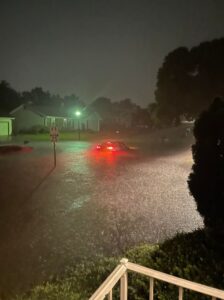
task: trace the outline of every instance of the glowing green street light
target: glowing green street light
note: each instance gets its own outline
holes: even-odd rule
[[[81,114],[81,112],[80,111],[76,111],[75,114],[78,118]]]
[[[80,119],[81,113],[78,109],[76,112],[75,110],[75,114],[77,118],[78,122],[78,140],[80,140]]]

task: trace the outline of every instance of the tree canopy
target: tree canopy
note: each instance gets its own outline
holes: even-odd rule
[[[64,105],[66,107],[70,108],[79,107],[79,108],[84,106],[83,102],[79,100],[79,97],[74,94],[67,95],[63,97],[59,95],[52,94],[48,91],[43,90],[43,88],[39,87],[34,88],[29,91],[24,91],[20,93],[13,89],[7,81],[0,81],[0,110],[8,113],[17,107],[22,104],[31,103],[37,105],[42,105],[46,106],[53,105],[60,106]]]
[[[141,108],[130,99],[128,98],[115,102],[112,102],[111,99],[104,97],[100,97],[96,99],[95,99],[90,106],[92,108],[97,112],[98,112],[101,117],[103,121],[102,122],[104,126],[104,128],[113,128],[118,125],[119,129],[121,127],[129,127],[132,125],[136,125],[137,123],[137,114],[136,114],[139,110]]]
[[[75,93],[63,96],[52,94],[40,87],[36,87],[30,90],[19,93],[16,90],[12,89],[9,83],[5,81],[0,81],[0,110],[8,113],[17,107],[22,104],[31,103],[35,105],[49,106],[53,105],[67,108],[70,115],[73,115],[75,110],[84,108],[85,106],[84,101],[83,103]],[[147,109],[142,109],[130,99],[127,98],[116,102],[112,102],[111,99],[104,97],[99,97],[92,102],[88,107],[88,111],[92,110],[99,113],[105,126],[105,128],[126,127],[141,125],[146,123],[149,124],[150,117]]]
[[[0,84],[0,109],[5,112],[8,113],[13,109],[18,106],[22,103],[21,95],[12,88],[11,87],[9,83],[5,81],[1,81]]]
[[[41,87],[37,87],[29,91],[25,91],[22,93],[22,97],[23,103],[26,103],[31,102],[34,104],[43,105],[47,105],[51,104],[52,98],[51,100],[51,95],[48,91],[44,91]]]
[[[207,108],[213,98],[218,95],[224,95],[224,54],[224,38],[218,39],[209,42],[205,42],[189,50],[184,47],[177,48],[166,56],[162,65],[158,72],[157,79],[157,85],[155,93],[156,101],[158,105],[158,113],[164,121],[170,122],[182,115],[190,118],[195,117],[204,109]]]

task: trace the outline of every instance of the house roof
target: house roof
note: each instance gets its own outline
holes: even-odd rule
[[[68,109],[67,111],[64,107],[50,106],[32,105],[28,105],[30,106],[25,106],[25,109],[28,109],[41,116],[45,116],[60,117],[68,117]]]
[[[70,107],[70,108],[63,106],[56,106],[58,105],[52,106],[39,105],[29,104],[23,104],[15,109],[9,114],[13,115],[17,111],[21,109],[26,109],[31,111],[43,117],[49,116],[53,117],[70,118],[74,119],[78,118],[74,115],[74,108]],[[86,107],[82,109],[82,114],[83,118],[87,118],[91,116],[93,116],[97,119],[101,120],[101,118],[98,113],[92,110],[87,107]]]
[[[85,118],[87,118],[91,116],[94,116],[96,119],[101,120],[102,120],[102,119],[98,112],[97,112],[90,107],[88,106],[89,107],[85,107],[83,110],[83,114]]]

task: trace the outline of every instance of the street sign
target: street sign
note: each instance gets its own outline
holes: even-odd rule
[[[56,149],[55,144],[57,141],[59,135],[58,128],[55,126],[54,126],[50,128],[50,133],[51,141],[53,142],[53,146],[54,160],[54,167],[56,167]]]
[[[58,128],[55,126],[54,126],[50,128],[50,134],[52,143],[53,142],[57,142],[57,141],[59,134]]]

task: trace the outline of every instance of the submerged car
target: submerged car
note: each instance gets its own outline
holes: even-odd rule
[[[131,149],[126,145],[125,144],[125,143],[118,141],[108,141],[106,142],[105,142],[101,144],[97,144],[95,150],[100,151],[112,152],[123,151],[127,151]]]

